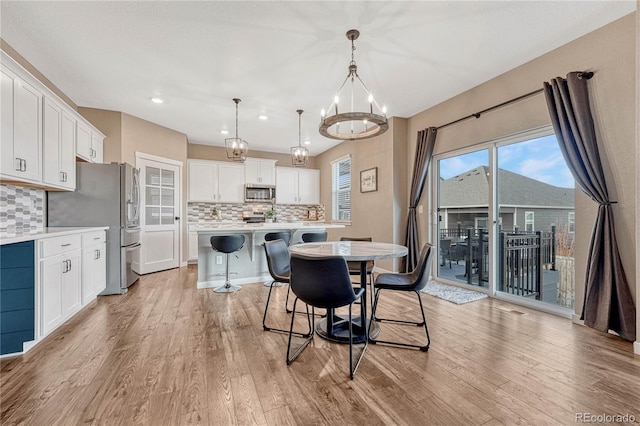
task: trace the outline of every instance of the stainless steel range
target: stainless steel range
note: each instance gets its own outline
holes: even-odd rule
[[[139,279],[140,247],[140,198],[139,171],[129,164],[123,163],[100,164],[88,163],[77,163],[76,177],[77,187],[75,192],[48,192],[47,203],[48,212],[47,216],[48,226],[109,226],[107,233],[107,288],[101,295],[126,293],[129,287]]]

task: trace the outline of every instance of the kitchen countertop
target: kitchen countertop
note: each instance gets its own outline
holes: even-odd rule
[[[274,223],[218,223],[191,225],[191,230],[201,233],[227,231],[240,232],[256,232],[278,230],[318,229],[325,229],[344,228],[345,225],[320,222],[278,222]]]
[[[108,225],[101,227],[47,227],[36,230],[25,230],[13,232],[0,231],[0,245],[4,245],[9,244],[39,239],[57,237],[62,236],[109,229]]]

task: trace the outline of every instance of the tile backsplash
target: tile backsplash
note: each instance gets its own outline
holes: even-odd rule
[[[43,229],[44,225],[44,206],[45,190],[33,189],[19,186],[0,184],[0,231],[12,233],[18,231]]]
[[[263,212],[271,208],[271,204],[243,203],[232,204],[218,203],[207,203],[189,202],[187,205],[187,219],[188,223],[209,222],[215,221],[211,214],[214,207],[219,211],[219,220],[226,221],[242,221],[243,217],[243,212]],[[310,208],[315,208],[317,212],[317,221],[324,221],[324,205],[276,205],[276,219],[282,221],[309,221],[308,212]]]

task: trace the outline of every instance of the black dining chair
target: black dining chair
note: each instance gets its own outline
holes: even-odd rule
[[[351,283],[347,264],[343,257],[335,256],[316,258],[304,257],[292,254],[290,264],[291,269],[290,282],[291,290],[295,296],[287,349],[287,365],[290,365],[307,346],[312,339],[315,331],[312,320],[315,316],[315,308],[324,308],[330,310],[346,306],[349,306],[349,365],[350,377],[352,380],[368,346],[368,337],[364,341],[361,352],[354,362],[354,353],[352,321],[353,317],[352,310],[354,302],[361,298],[364,293],[364,288],[354,289]],[[306,303],[306,311],[309,330],[303,343],[292,352],[291,347],[297,300]],[[310,316],[309,307],[313,308]]]
[[[285,245],[288,247],[291,239],[291,232],[287,231],[282,231],[280,232],[273,232],[265,234],[264,238],[265,242],[270,241],[280,240],[284,241]],[[275,282],[264,282],[264,286],[271,287],[277,287],[281,286],[286,285],[286,283],[277,281]]]
[[[371,289],[370,291],[371,297],[371,307],[373,304],[373,277],[375,265],[374,261],[366,261],[366,273],[369,278],[369,282],[368,284]],[[360,276],[361,272],[361,262],[355,261],[348,261],[349,273],[353,276]],[[372,242],[372,237],[341,237],[339,241],[357,241]]]
[[[323,242],[327,241],[327,232],[317,232],[315,233],[306,233],[302,234],[301,238],[304,243],[317,242]]]
[[[426,345],[370,339],[371,343],[381,343],[414,348],[419,349],[424,352],[428,351],[430,344],[430,339],[420,292],[427,284],[429,277],[430,268],[434,250],[432,244],[426,243],[421,250],[419,262],[415,269],[410,273],[385,273],[378,275],[374,283],[375,293],[375,300],[373,305],[369,330],[373,321],[382,322],[388,322],[400,324],[422,326],[426,334]],[[422,316],[422,322],[406,321],[405,320],[381,318],[376,317],[380,294],[382,290],[409,292],[413,292],[417,295]]]

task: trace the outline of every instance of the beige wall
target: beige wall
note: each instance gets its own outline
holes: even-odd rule
[[[636,337],[636,341],[634,347],[634,352],[640,356],[640,305],[638,297],[640,294],[640,205],[640,41],[640,13],[636,12],[636,270],[635,274],[636,278],[636,328],[637,332]],[[636,11],[640,11],[640,0],[637,3]]]
[[[635,271],[636,267],[635,228],[636,224],[636,177],[638,173],[635,163],[635,102],[636,82],[634,77],[636,50],[636,16],[629,15],[470,90],[409,119],[408,132],[408,164],[414,164],[412,154],[415,150],[415,135],[418,130],[431,126],[437,126],[491,106],[541,87],[543,82],[558,76],[565,76],[569,71],[594,70],[596,75],[589,83],[593,112],[601,148],[601,155],[611,199],[619,201],[613,210],[621,258],[631,284],[633,296],[636,301]],[[544,96],[541,94],[483,115],[480,119],[473,119],[441,130],[438,135],[435,150],[436,154],[474,145],[550,123]],[[576,191],[576,314],[581,312],[584,294],[583,282],[586,269],[587,251],[597,209],[595,204],[580,191]],[[420,228],[421,239],[427,238],[427,226]],[[425,225],[427,220],[426,213],[420,217]],[[427,206],[427,199],[423,197],[421,204]]]
[[[321,201],[325,206],[325,215],[328,222],[331,218],[332,204],[331,162],[351,154],[351,224],[343,229],[333,229],[328,231],[330,240],[338,240],[341,236],[362,237],[372,237],[375,241],[400,243],[399,218],[403,196],[395,193],[398,189],[403,188],[399,193],[403,193],[407,183],[397,176],[399,170],[394,164],[405,162],[405,157],[395,159],[395,154],[404,154],[405,139],[396,139],[395,136],[406,136],[406,120],[393,118],[390,121],[390,130],[378,137],[359,141],[345,141],[316,157],[317,165],[321,175]],[[378,190],[374,192],[361,193],[359,189],[359,181],[360,171],[378,167]],[[394,265],[392,261],[378,262],[382,268],[393,269]],[[402,146],[396,148],[396,143]]]
[[[188,158],[221,161],[227,161],[226,149],[223,147],[189,143],[188,146]],[[249,150],[248,156],[254,158],[268,159],[277,160],[276,166],[287,167],[291,167],[291,156],[288,154]],[[307,168],[316,168],[316,157],[309,157]]]
[[[64,101],[73,109],[77,110],[77,105],[65,94],[42,74],[31,64],[6,42],[0,38],[0,48],[4,51],[19,64],[24,68]]]

